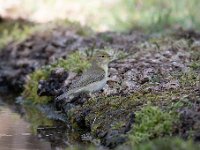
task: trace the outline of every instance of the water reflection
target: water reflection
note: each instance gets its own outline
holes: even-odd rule
[[[0,149],[5,150],[15,150],[20,149],[20,150],[24,149],[25,150],[42,149],[47,150],[51,149],[51,144],[48,142],[42,141],[40,140],[30,132],[30,124],[23,120],[18,114],[13,112],[10,108],[1,102],[0,103]]]

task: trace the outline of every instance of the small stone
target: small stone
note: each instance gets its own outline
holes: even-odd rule
[[[136,82],[132,81],[126,81],[122,83],[122,87],[124,87],[125,89],[125,86],[128,90],[132,90],[135,89],[136,85]]]

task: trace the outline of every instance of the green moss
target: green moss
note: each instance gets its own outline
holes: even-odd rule
[[[168,137],[164,138],[159,138],[154,140],[139,144],[133,145],[135,146],[126,145],[124,144],[114,149],[118,150],[198,150],[200,149],[200,145],[198,143],[194,143],[194,142],[189,140],[186,141],[180,138],[176,137]],[[85,149],[92,150],[97,150],[100,148],[91,145],[86,147],[83,145],[75,145],[69,148],[66,148],[66,150],[81,150],[87,148]]]
[[[194,141],[186,141],[182,139],[175,137],[174,138],[170,137],[165,137],[167,138],[161,138],[150,141],[132,146],[128,145],[130,146],[125,145],[119,146],[115,149],[118,150],[198,150],[200,149],[200,145],[197,143],[192,142]],[[66,150],[81,150],[87,148],[85,149],[92,150],[98,150],[99,148],[91,145],[86,147],[83,146],[85,145],[80,146],[82,145],[76,146],[76,145],[69,148],[66,148]]]
[[[50,69],[52,70],[52,68],[61,67],[65,69],[73,72],[80,73],[84,70],[88,68],[90,65],[89,60],[84,56],[85,55],[79,52],[75,52],[71,54],[70,54],[67,59],[60,59],[55,63],[50,65]]]
[[[16,22],[18,21],[5,21],[1,23],[0,24],[0,48],[1,48],[10,42],[14,41],[16,42],[20,42],[27,38],[29,36],[34,32],[36,31],[35,28],[35,26],[33,24],[24,22],[23,21],[19,22],[21,21]]]
[[[53,70],[58,67],[61,67],[67,70],[72,71],[78,73],[82,72],[84,70],[89,67],[90,64],[86,57],[79,52],[75,52],[75,53],[70,54],[67,59],[59,59],[57,62],[50,65],[37,70],[29,75],[29,79],[27,83],[25,84],[25,88],[23,94],[22,94],[25,98],[25,99],[29,100],[35,104],[44,104],[48,103],[52,99],[51,97],[43,96],[38,96],[37,93],[38,87],[38,83],[40,80],[44,80],[47,79],[51,72]]]
[[[159,93],[143,93],[142,91],[134,93],[126,97],[117,96],[107,97],[99,97],[91,99],[85,102],[83,106],[72,110],[70,117],[72,122],[70,122],[76,126],[72,126],[76,129],[81,128],[76,123],[76,117],[80,116],[84,112],[89,109],[91,111],[86,116],[82,116],[85,121],[85,125],[91,129],[91,133],[95,138],[98,133],[103,133],[113,131],[118,131],[119,135],[122,134],[126,126],[130,119],[130,114],[134,112],[135,116],[133,127],[128,133],[129,141],[127,143],[134,147],[139,144],[141,147],[144,142],[148,142],[151,140],[159,137],[159,138],[173,134],[174,128],[174,123],[179,123],[179,116],[177,111],[182,108],[186,106],[190,105],[190,97],[184,97],[189,94],[189,91],[167,91]]]
[[[25,84],[25,88],[23,93],[22,94],[25,98],[26,99],[34,103],[35,104],[40,103],[38,104],[43,104],[48,103],[51,99],[51,97],[43,96],[41,97],[37,95],[38,85],[39,80],[46,79],[49,75],[49,70],[44,69],[40,69],[38,70],[37,70],[31,74],[29,75],[29,79],[27,83]]]
[[[193,69],[196,70],[200,70],[200,61],[195,61],[197,62],[193,61],[195,62],[191,62],[189,66]]]
[[[131,142],[136,143],[143,142],[141,141],[146,141],[152,138],[159,137],[167,134],[168,135],[171,133],[172,129],[172,125],[174,120],[173,116],[172,116],[167,112],[162,111],[160,108],[152,106],[145,106],[139,111],[135,113],[136,115],[135,122],[134,126],[132,130],[129,134],[129,139],[130,137]]]
[[[199,73],[198,73],[193,70],[191,70],[185,73],[180,74],[179,81],[181,85],[184,89],[187,87],[189,88],[190,86],[190,88],[198,85],[200,81],[200,77]]]
[[[158,139],[151,142],[149,142],[145,144],[141,144],[138,146],[138,150],[148,150],[152,149],[156,147],[157,149],[168,150],[198,150],[200,147],[198,144],[196,144],[191,141],[185,141],[179,138],[165,138],[161,139]]]
[[[123,145],[118,147],[117,150],[133,150],[131,149],[140,150],[196,150],[200,149],[200,145],[191,141],[186,141],[177,137],[167,137],[163,138],[160,138],[150,141],[139,144],[137,144],[130,146],[131,145],[127,146]]]
[[[147,93],[143,91],[139,91],[141,92],[136,92],[126,97],[121,96],[103,97],[99,97],[86,101],[82,107],[79,107],[70,111],[71,124],[72,123],[76,129],[80,127],[76,123],[76,118],[86,110],[90,109],[90,113],[84,117],[86,126],[90,128],[93,136],[100,132],[104,132],[108,131],[115,130],[119,131],[119,133],[124,131],[125,128],[130,119],[131,113],[136,113],[137,121],[137,126],[135,127],[137,131],[132,137],[135,137],[138,142],[148,138],[153,138],[153,136],[161,136],[164,134],[169,134],[171,130],[173,120],[178,120],[178,116],[176,110],[188,104],[181,101],[182,94],[178,91],[175,92],[169,91],[158,93]],[[174,97],[178,99],[174,103]],[[162,110],[158,108],[162,106]],[[153,105],[151,106],[145,106],[147,105]],[[155,127],[155,129],[151,128]],[[158,135],[154,134],[158,133]]]
[[[125,125],[126,127],[126,123],[121,121],[117,122],[116,122],[112,124],[111,125],[111,129],[113,130],[117,130],[124,127]]]
[[[191,51],[191,57],[192,61],[200,61],[200,55],[199,50],[200,49]]]
[[[199,46],[197,43],[197,46],[191,46],[190,56],[191,60],[190,64],[189,62],[189,67],[190,67],[195,70],[200,71],[200,57]],[[196,48],[198,49],[195,49]]]

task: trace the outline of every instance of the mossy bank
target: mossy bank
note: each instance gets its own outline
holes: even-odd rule
[[[80,30],[64,28],[55,28],[49,33],[45,32],[38,36],[34,35],[17,45],[12,45],[4,49],[0,55],[2,59],[1,68],[0,82],[13,87],[18,88],[22,91],[23,103],[26,109],[27,118],[33,125],[34,132],[38,126],[64,126],[69,131],[63,130],[62,141],[68,140],[72,144],[79,141],[83,144],[107,148],[120,148],[122,145],[128,148],[136,147],[149,149],[155,145],[160,147],[165,138],[169,141],[170,145],[164,145],[165,148],[170,148],[175,145],[195,148],[199,141],[200,130],[199,123],[200,95],[199,97],[200,75],[199,64],[200,36],[198,32],[194,32],[181,30],[176,31],[172,34],[158,35],[147,35],[139,31],[135,31],[120,34],[107,32],[95,34],[83,34],[84,30]],[[90,65],[89,61],[91,54],[97,50],[112,50],[116,52],[120,52],[121,58],[109,64],[109,78],[113,80],[108,82],[104,89],[91,98],[86,95],[82,95],[67,104],[60,102],[56,102],[55,98],[68,88],[71,83]],[[14,77],[9,71],[5,69],[5,66],[14,72]],[[183,139],[189,141],[184,143]],[[169,140],[174,137],[176,140]]]

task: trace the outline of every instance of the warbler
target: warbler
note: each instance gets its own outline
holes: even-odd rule
[[[92,59],[91,63],[91,67],[86,70],[80,77],[80,78],[73,82],[68,89],[68,91],[67,91],[56,98],[56,101],[59,101],[65,99],[66,102],[70,102],[73,98],[78,96],[82,93],[86,93],[90,95],[91,97],[92,93],[96,92],[100,90],[105,86],[108,79],[108,65],[111,60],[111,57],[107,52],[103,51],[98,51],[94,56]]]

